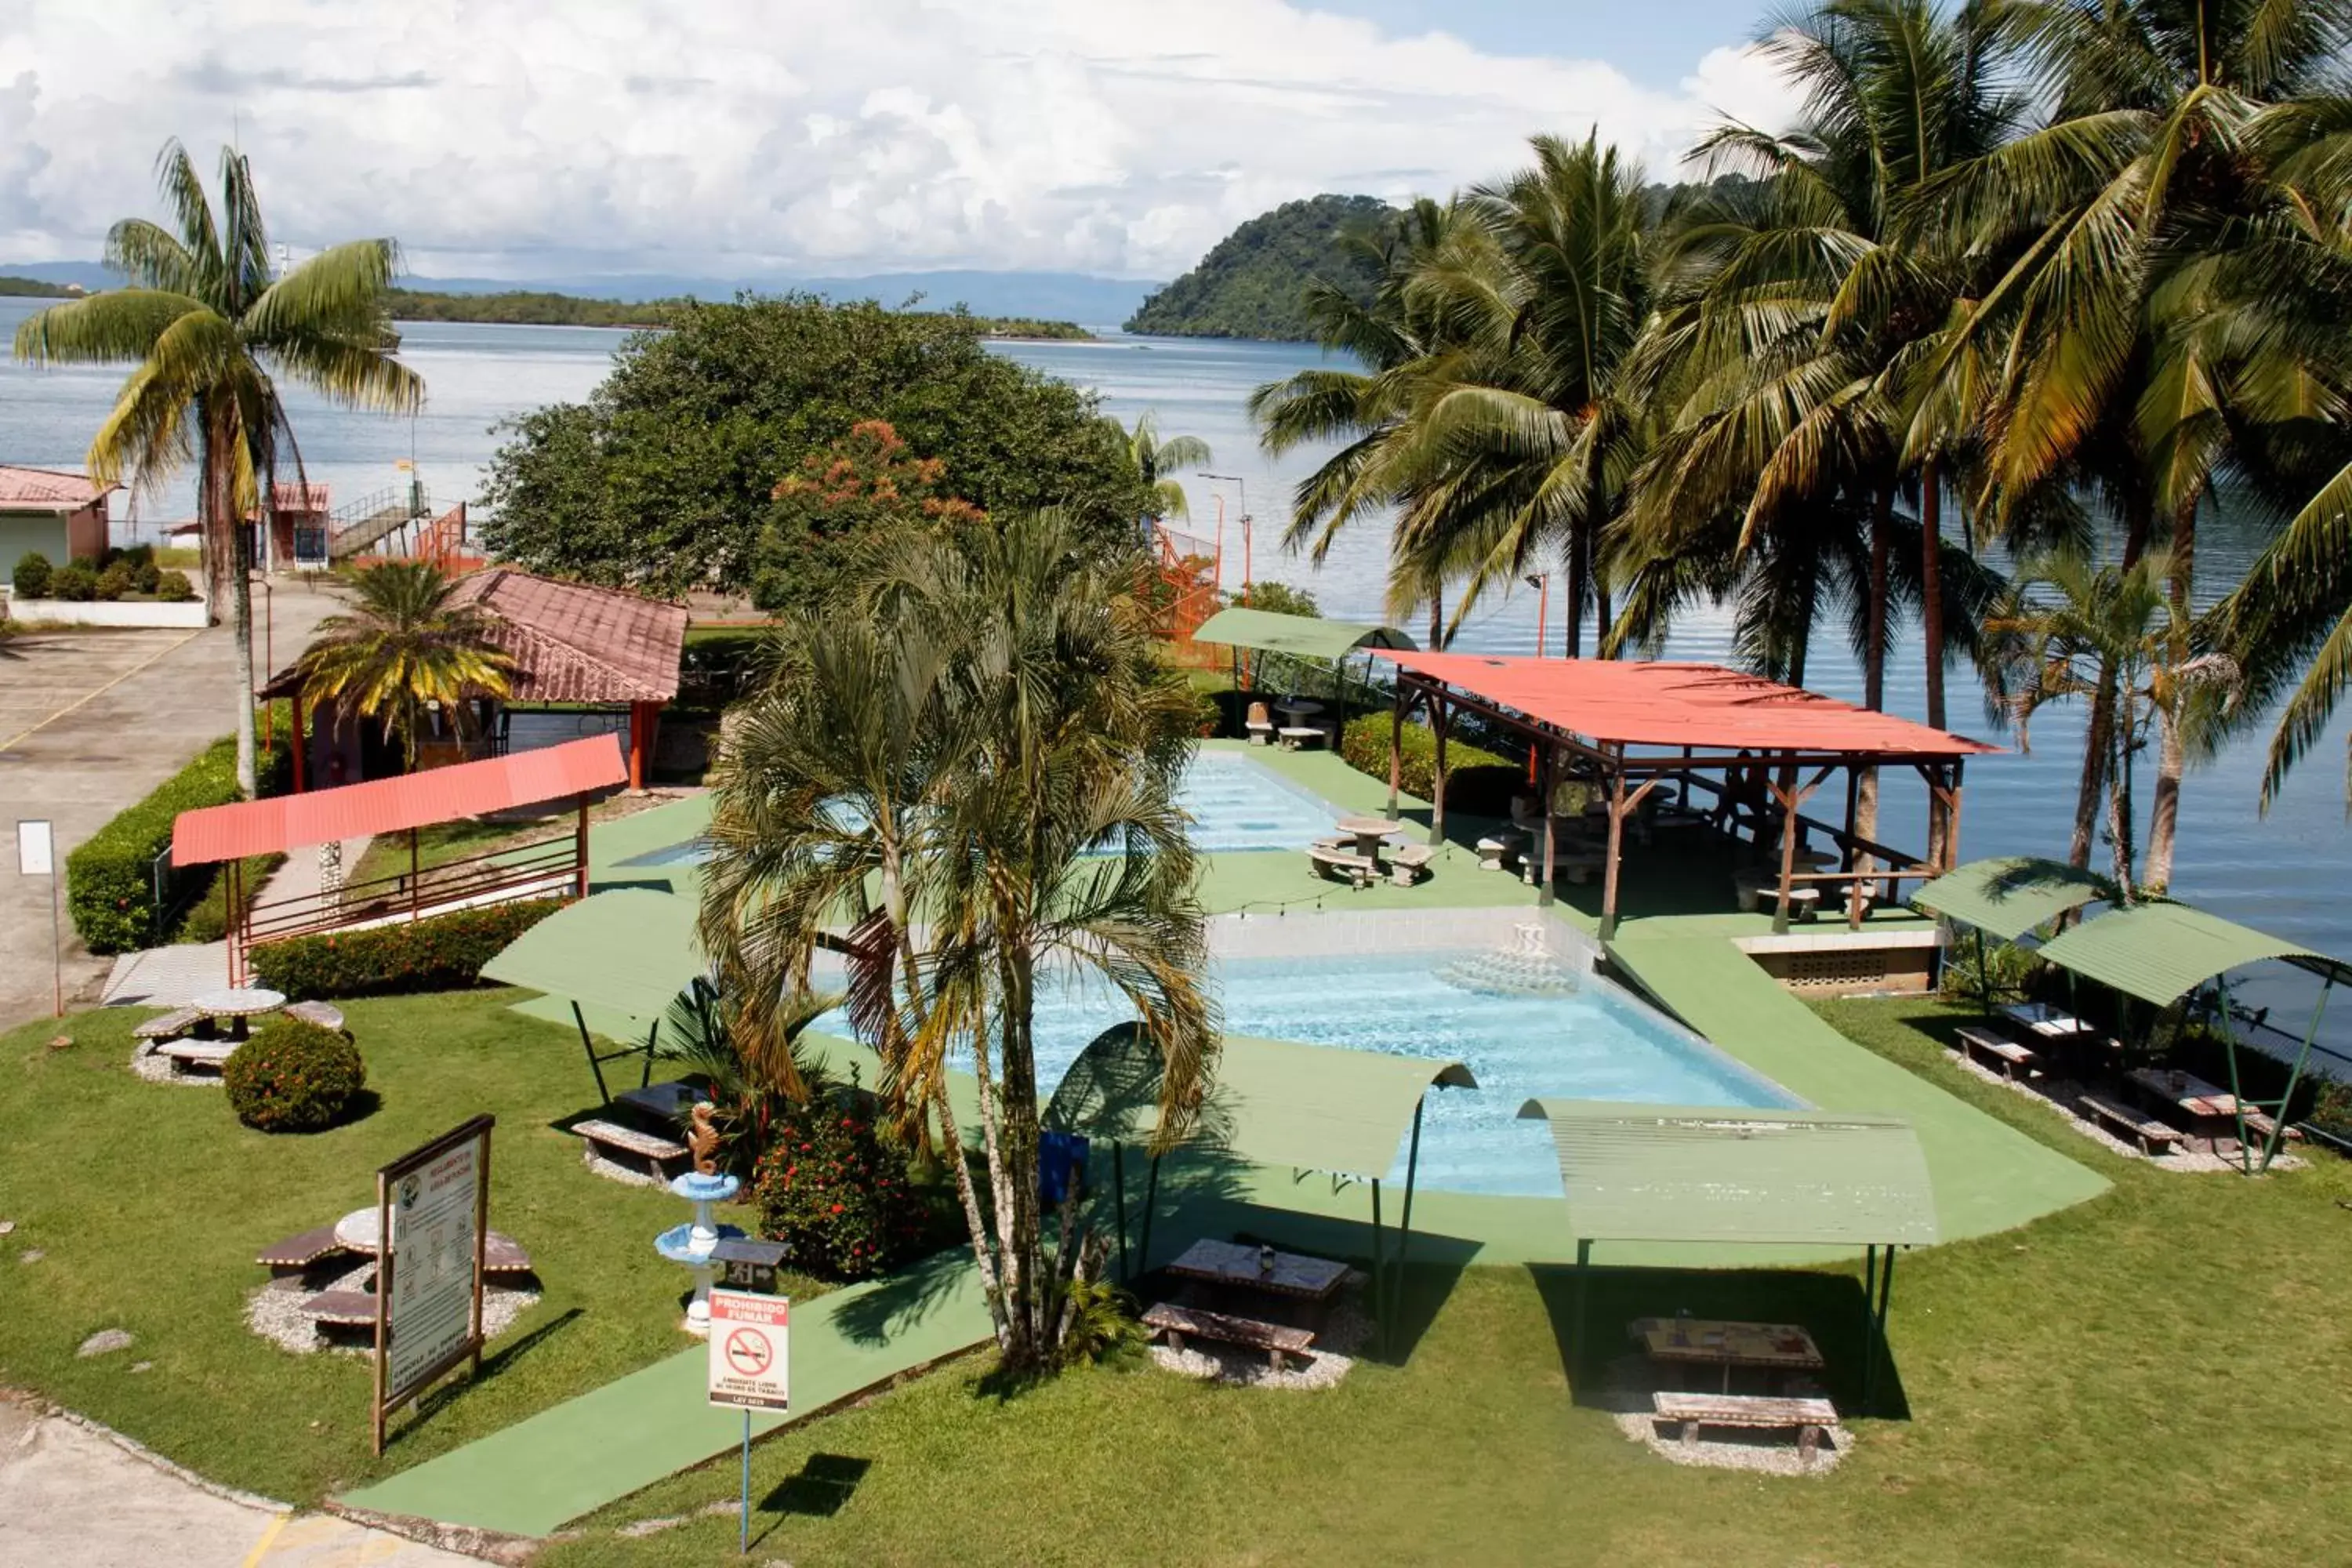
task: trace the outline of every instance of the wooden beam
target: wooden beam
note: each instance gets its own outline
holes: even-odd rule
[[[1391,750],[1390,763],[1387,815],[1392,820],[1397,816],[1400,804],[1402,763],[1402,729],[1408,699],[1407,682],[1401,679],[1397,685],[1392,703]]]
[[[577,799],[574,880],[576,897],[585,899],[589,894],[589,796],[583,793]]]
[[[1433,725],[1434,739],[1434,765],[1433,810],[1428,842],[1433,847],[1444,844],[1444,824],[1447,763],[1447,738],[1450,720],[1445,702],[1441,695],[1433,692],[1431,699]]]
[[[296,795],[305,794],[307,784],[307,744],[304,723],[304,705],[301,692],[299,688],[290,694],[291,729],[289,742],[291,746],[292,788]]]
[[[1541,746],[1541,759],[1538,810],[1542,826],[1542,847],[1538,876],[1539,907],[1549,907],[1554,901],[1553,878],[1556,850],[1556,834],[1552,808],[1555,785],[1556,753],[1549,742]]]

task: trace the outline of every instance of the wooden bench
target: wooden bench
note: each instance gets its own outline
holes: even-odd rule
[[[1720,1394],[1693,1394],[1661,1391],[1652,1394],[1655,1417],[1679,1423],[1682,1442],[1695,1446],[1702,1426],[1736,1426],[1757,1429],[1793,1429],[1797,1432],[1801,1457],[1808,1465],[1813,1461],[1825,1429],[1837,1422],[1837,1412],[1830,1400],[1811,1397],[1773,1397]]]
[[[1284,726],[1277,732],[1283,749],[1289,751],[1310,749],[1324,742],[1328,732],[1319,727],[1307,726]]]
[[[2247,1105],[2242,1110],[2244,1124],[2250,1135],[2265,1141],[2279,1132],[2279,1124],[2273,1115]],[[2284,1129],[2281,1142],[2301,1142],[2304,1136],[2300,1127],[2289,1126]]]
[[[328,1225],[302,1232],[264,1248],[257,1257],[256,1263],[276,1269],[304,1269],[323,1258],[347,1250],[335,1236],[333,1226]]]
[[[665,1163],[684,1160],[690,1152],[684,1143],[614,1122],[593,1120],[577,1123],[571,1130],[583,1139],[591,1153],[604,1150],[635,1157],[644,1162],[649,1173],[656,1181],[667,1180]]]
[[[377,1319],[378,1298],[371,1292],[352,1290],[332,1290],[313,1295],[302,1302],[299,1310],[316,1322],[337,1327],[373,1326]]]
[[[345,1030],[345,1017],[341,1010],[326,1002],[311,1000],[290,1003],[280,1010],[284,1016],[338,1032]]]
[[[1311,847],[1307,851],[1311,863],[1319,874],[1338,879],[1344,879],[1359,889],[1369,889],[1379,868],[1373,859],[1349,851],[1318,846]]]
[[[184,1072],[192,1067],[206,1067],[219,1072],[239,1042],[222,1039],[199,1039],[184,1037],[159,1042],[154,1051],[171,1059],[174,1072]]]
[[[1985,1029],[1965,1026],[1955,1031],[1965,1054],[1972,1058],[1981,1055],[1990,1059],[1990,1064],[2013,1081],[2032,1070],[2041,1060],[2038,1053],[2018,1042]]]
[[[135,1026],[132,1032],[134,1038],[154,1044],[176,1039],[192,1033],[206,1021],[206,1016],[194,1007],[182,1007],[146,1020]]]
[[[1404,847],[1394,851],[1390,856],[1391,881],[1399,887],[1411,887],[1438,853],[1437,847],[1427,844]]]
[[[1273,1372],[1283,1371],[1285,1356],[1307,1353],[1315,1336],[1307,1330],[1259,1321],[1161,1301],[1146,1311],[1141,1321],[1150,1328],[1162,1333],[1172,1349],[1183,1351],[1185,1335],[1266,1351]]]
[[[2085,1094],[2078,1101],[2082,1110],[2098,1122],[2104,1123],[2137,1143],[2143,1152],[2151,1156],[2176,1151],[2183,1142],[2184,1133],[2162,1121],[2150,1119],[2100,1097]]]

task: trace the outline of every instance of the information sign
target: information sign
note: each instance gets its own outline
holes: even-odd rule
[[[478,1372],[482,1338],[482,1269],[488,1218],[490,1116],[475,1118],[378,1171],[378,1236],[383,1238],[377,1289],[375,1449],[381,1454],[388,1414],[468,1357]]]

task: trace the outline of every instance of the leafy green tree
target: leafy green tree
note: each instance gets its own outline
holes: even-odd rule
[[[778,481],[770,493],[774,503],[759,540],[751,587],[754,603],[770,613],[823,597],[835,586],[858,550],[880,533],[908,528],[931,528],[978,521],[985,514],[951,492],[945,464],[936,458],[917,458],[887,422],[862,421],[844,438],[806,458],[799,468]]]
[[[1127,441],[1130,458],[1150,497],[1150,514],[1155,521],[1169,518],[1189,521],[1189,503],[1181,483],[1172,476],[1183,467],[1200,468],[1214,460],[1209,445],[1196,437],[1174,436],[1162,440],[1159,437],[1155,416],[1148,411],[1139,416]]]
[[[17,358],[42,364],[131,363],[136,366],[88,450],[92,478],[154,489],[195,457],[208,601],[214,615],[229,605],[240,686],[236,706],[239,784],[249,796],[255,790],[252,632],[246,519],[267,506],[285,461],[300,462],[275,377],[286,376],[341,405],[394,413],[414,411],[423,397],[423,382],[394,358],[384,300],[399,256],[392,239],[360,240],[329,247],[278,277],[273,273],[269,242],[247,158],[231,148],[222,150],[218,209],[210,203],[187,152],[174,140],[159,157],[159,182],[177,232],[140,218],[121,221],[109,233],[105,258],[131,285],[46,309],[20,324],[14,344]]]
[[[393,561],[362,570],[353,579],[354,599],[350,611],[326,617],[297,662],[306,702],[336,704],[345,721],[374,719],[401,747],[407,770],[416,764],[418,736],[428,704],[440,706],[464,732],[471,699],[508,695],[515,663],[493,640],[492,622],[476,605],[456,597],[457,583],[431,563]]]
[[[1048,1233],[1038,1194],[1039,1100],[1032,1015],[1040,974],[1066,963],[1097,974],[1133,1003],[1164,1064],[1161,1137],[1180,1138],[1205,1096],[1218,1035],[1198,977],[1206,955],[1195,860],[1173,790],[1192,747],[1191,694],[1160,658],[1130,563],[1106,563],[1074,520],[1046,512],[891,538],[845,598],[789,624],[776,681],[741,711],[717,770],[702,919],[704,943],[745,1005],[737,1033],[756,1052],[829,928],[848,925],[851,1010],[886,1062],[885,1101],[906,1122],[935,1116],[952,1156],[964,1150],[944,1089],[949,1052],[969,1048],[979,1082],[983,1195],[962,1158],[950,1158],[1006,1368],[1023,1376],[1058,1365],[1072,1292],[1098,1274],[1108,1245],[1071,1198]]]
[[[585,403],[544,407],[517,420],[492,462],[485,498],[497,515],[483,533],[490,550],[530,569],[601,584],[637,584],[663,592],[751,586],[761,532],[773,516],[775,484],[866,420],[887,422],[911,450],[943,462],[959,497],[992,514],[1056,505],[1104,538],[1127,534],[1148,507],[1122,429],[1099,415],[1093,397],[988,351],[971,316],[891,311],[871,302],[835,306],[805,295],[684,307],[670,331],[629,339],[614,371]]]

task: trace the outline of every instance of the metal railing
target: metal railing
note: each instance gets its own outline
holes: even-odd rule
[[[240,945],[247,950],[290,938],[367,925],[416,920],[448,909],[515,900],[542,889],[567,894],[577,883],[583,846],[576,832],[559,837],[347,883],[341,889],[252,905],[239,921]]]

